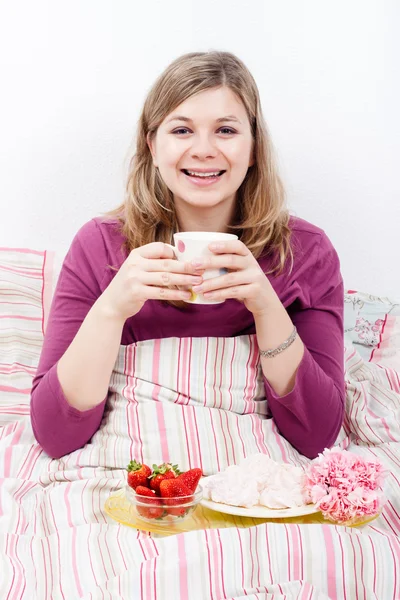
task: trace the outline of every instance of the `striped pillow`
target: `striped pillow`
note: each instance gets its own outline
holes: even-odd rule
[[[52,268],[54,253],[18,248],[0,248],[0,410],[4,413],[11,405],[29,405],[31,384],[38,364],[52,291]]]

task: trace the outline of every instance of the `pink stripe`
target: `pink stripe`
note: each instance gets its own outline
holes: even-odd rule
[[[46,559],[44,545],[44,541],[42,540],[40,540],[40,545],[41,543],[43,561],[44,573],[45,589],[45,593],[44,597],[47,598],[48,598],[47,589],[47,579],[48,581],[47,572]]]
[[[236,351],[236,337],[234,337],[233,340],[233,349],[230,363],[229,380],[228,392],[230,399],[228,410],[231,411],[232,407],[233,399],[232,393],[231,391],[233,383],[233,363]]]
[[[268,446],[267,446],[262,426],[264,420],[258,413],[254,413],[253,417],[254,423],[254,429],[257,441],[257,446],[262,448],[261,452],[269,456],[271,456]]]
[[[187,392],[187,388],[186,383],[187,383],[188,361],[188,338],[184,338],[182,345],[183,347],[182,354],[179,359],[182,360],[181,378],[180,385],[179,389],[183,391],[182,392],[184,397],[183,403],[188,405],[189,400]]]
[[[11,445],[5,449],[4,458],[4,474],[5,478],[9,478],[11,475],[11,465],[12,453],[13,449]]]
[[[240,560],[239,564],[241,565],[241,573],[242,577],[241,584],[244,594],[248,595],[245,589],[244,574],[244,563],[243,550],[241,537],[240,532],[240,528],[236,528],[237,534],[238,534],[240,551]]]
[[[7,595],[7,600],[9,599],[14,587],[14,583],[16,574],[16,570],[14,564],[13,555],[12,557],[13,551],[12,545],[13,541],[13,536],[8,534],[7,533],[5,537],[6,541],[5,553],[8,558],[12,568],[13,573],[12,578],[11,584]]]
[[[216,398],[217,378],[217,364],[218,356],[219,338],[217,338],[216,341],[216,347],[214,365],[213,371],[214,377],[212,389],[214,390],[214,396],[213,407],[216,407]]]
[[[14,252],[28,254],[32,254],[40,256],[43,256],[44,252],[42,251],[38,251],[30,249],[24,248],[1,247],[0,247],[0,251],[10,252]]]
[[[57,537],[58,561],[59,588],[62,596],[65,599],[62,586],[62,577],[61,562],[61,558],[60,537],[57,528],[57,526],[51,499],[51,494],[49,494],[48,497],[50,512],[51,513],[54,526],[54,530]]]
[[[251,397],[250,393],[249,384],[250,373],[250,369],[252,358],[252,339],[249,335],[249,340],[250,346],[249,353],[246,365],[246,381],[244,391],[243,402],[244,400],[245,407],[243,411],[244,414],[252,411],[252,407],[249,406]]]
[[[92,553],[90,549],[90,538],[92,529],[92,525],[93,524],[89,523],[89,531],[87,541],[87,548],[89,559],[90,564],[93,577],[94,580],[97,586],[99,586],[99,582],[97,580],[94,569],[93,568]]]
[[[208,405],[207,404],[207,378],[208,368],[207,370],[208,357],[209,339],[207,336],[206,341],[206,350],[205,365],[204,384],[204,406]]]
[[[83,592],[80,581],[79,576],[77,565],[77,538],[76,529],[77,528],[73,527],[72,534],[72,561],[74,577],[77,589],[80,597],[82,598]],[[71,484],[66,484],[69,485]]]
[[[225,420],[225,429],[228,435],[230,440],[231,450],[232,450],[233,464],[236,464],[236,460],[235,449],[232,434],[231,429],[229,423],[228,415],[228,411],[223,411],[223,413]]]
[[[152,397],[156,402],[156,411],[158,427],[161,434],[159,438],[161,449],[162,462],[169,462],[170,458],[169,453],[167,436],[162,433],[166,431],[166,428],[163,406],[161,402],[158,402],[158,399],[160,387],[159,385],[153,385]],[[161,350],[161,339],[157,339],[154,343],[153,361],[152,368],[152,382],[159,382],[159,370]]]
[[[223,594],[222,598],[226,598],[227,595],[225,590],[224,579],[224,571],[223,569],[224,565],[224,561],[223,548],[220,535],[220,531],[221,530],[217,529],[215,531],[218,538],[219,547],[220,551],[221,564],[220,573],[220,580]]]
[[[35,466],[38,459],[43,453],[42,448],[38,444],[34,444],[29,450],[28,455],[22,467],[16,476],[24,479],[29,479]]]
[[[181,357],[181,351],[182,339],[179,339],[178,352],[178,360],[177,371],[176,388],[178,392],[177,398],[176,398],[174,402],[179,404],[180,400],[181,394],[179,390],[181,389],[180,380],[180,372],[182,360]]]
[[[3,264],[1,265],[0,266],[0,271],[4,271],[11,272],[11,273],[19,275],[19,274],[27,276],[28,278],[35,279],[40,279],[40,270],[35,267],[30,268],[32,269],[27,268],[21,269],[22,268],[12,267],[8,267]]]
[[[297,525],[292,524],[289,526],[289,530],[291,537],[292,542],[291,543],[293,550],[293,579],[298,580],[302,579],[302,558],[300,554],[299,531]]]
[[[220,363],[219,385],[220,398],[219,407],[221,408],[223,404],[222,381],[223,383],[224,377],[224,361],[225,347],[226,343],[225,342],[225,337],[222,341],[222,351]]]
[[[196,468],[198,468],[200,464],[200,455],[196,441],[197,441],[195,428],[194,417],[194,413],[195,409],[193,406],[184,407],[184,412],[186,415],[187,420],[190,434],[190,444],[191,450],[189,453],[189,464],[191,464],[191,458],[193,458],[193,463]]]
[[[251,565],[250,582],[250,587],[253,588],[255,587],[254,582],[254,563],[253,550],[252,545],[253,547],[252,536],[252,528],[251,527],[247,529],[247,531],[249,539],[249,545]]]
[[[203,472],[203,465],[201,453],[200,448],[200,441],[198,428],[196,416],[196,411],[195,407],[192,407],[194,425],[195,429],[196,439],[197,444],[196,445],[196,450],[198,459],[198,463],[199,469],[200,467]]]
[[[221,470],[219,456],[218,451],[218,447],[216,435],[214,426],[214,422],[213,417],[212,408],[208,408],[210,421],[212,430],[213,431],[214,443],[215,452],[217,463],[217,470],[219,471]]]
[[[217,545],[216,534],[217,530],[213,529],[204,532],[208,538],[211,549],[213,560],[212,564],[214,568],[210,571],[212,590],[212,599],[218,599],[224,598],[221,588],[220,583],[220,578],[219,576],[221,567],[220,558]]]
[[[26,587],[26,580],[24,574],[24,569],[22,564],[18,556],[18,550],[17,552],[18,544],[21,538],[16,536],[14,545],[15,559],[17,563],[18,580],[17,587],[15,590],[15,600],[18,600],[23,597],[24,592]]]
[[[29,415],[30,413],[30,409],[29,405],[20,405],[18,406],[10,406],[0,407],[0,414],[16,415],[18,416],[25,415]],[[14,427],[16,424],[14,423],[13,424],[9,424]],[[1,390],[1,385],[0,388]]]
[[[36,367],[32,367],[25,365],[24,365],[17,363],[10,364],[0,363],[0,372],[4,374],[7,373],[21,372],[25,372],[31,375],[35,375],[36,371]]]
[[[326,563],[327,574],[328,596],[331,598],[339,598],[339,591],[336,586],[336,579],[337,575],[336,570],[336,566],[335,551],[333,542],[332,537],[332,529],[330,525],[322,525],[322,531],[325,542]],[[343,572],[343,578],[344,576],[344,570]],[[343,562],[342,565],[343,568]]]
[[[285,451],[284,446],[282,442],[282,439],[279,433],[276,425],[274,420],[272,420],[271,427],[272,431],[274,434],[275,440],[280,450],[283,462],[289,462],[288,457]]]
[[[245,446],[244,441],[241,435],[239,424],[239,415],[235,414],[237,415],[234,414],[236,421],[238,436],[241,442],[242,446],[242,456],[245,457],[246,455]]]
[[[184,600],[189,599],[188,584],[187,562],[185,546],[185,540],[184,535],[178,535],[177,538],[178,551],[179,569],[180,599]]]
[[[31,317],[13,314],[14,315],[0,315],[0,319],[13,319],[29,321],[41,321],[41,318],[37,317]]]
[[[386,432],[389,439],[394,442],[397,442],[398,440],[392,436],[392,435],[386,421],[383,417],[381,417],[376,414],[370,409],[368,407],[368,414],[369,414],[374,418],[380,421],[384,428]]]
[[[11,386],[0,385],[0,391],[9,392],[16,392],[29,395],[31,392],[31,388],[25,388],[21,389]]]
[[[222,434],[224,442],[226,459],[227,463],[230,464],[229,457],[228,447],[226,438],[225,431],[222,420],[222,409],[217,409],[217,414],[219,418],[220,424],[220,431],[222,431]]]
[[[125,351],[125,367],[124,372],[127,373],[127,383],[126,388],[128,391],[127,399],[130,400],[127,407],[128,429],[130,432],[131,443],[130,452],[130,456],[143,463],[143,445],[141,436],[137,401],[134,394],[137,384],[137,380],[135,376],[136,366],[136,346],[130,344]],[[129,375],[131,375],[133,386],[129,385]],[[136,430],[136,446],[135,443],[135,428]],[[139,455],[138,460],[136,457]]]
[[[259,547],[258,540],[258,535],[259,529],[260,528],[256,527],[254,528],[255,534],[255,550],[256,554],[257,574],[257,585],[261,587],[260,570],[260,560],[258,550],[258,545]]]

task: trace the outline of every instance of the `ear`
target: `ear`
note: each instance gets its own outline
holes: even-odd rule
[[[153,161],[154,166],[157,167],[156,158],[154,147],[154,140],[151,139],[151,136],[149,132],[146,137],[147,144],[149,148],[152,155]]]

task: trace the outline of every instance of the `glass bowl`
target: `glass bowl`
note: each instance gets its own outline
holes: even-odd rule
[[[193,512],[203,497],[203,492],[202,487],[198,485],[195,492],[189,496],[170,498],[139,496],[128,484],[126,487],[126,497],[135,510],[139,518],[144,521],[150,523],[172,523],[178,521],[180,522]]]

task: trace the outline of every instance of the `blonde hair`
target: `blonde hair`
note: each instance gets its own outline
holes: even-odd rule
[[[166,186],[154,164],[147,140],[148,133],[152,139],[166,116],[185,100],[202,91],[223,86],[228,87],[243,103],[250,123],[254,144],[254,164],[250,167],[237,193],[237,202],[235,219],[228,229],[237,234],[257,259],[261,254],[272,255],[277,259],[268,273],[281,273],[289,255],[293,266],[293,255],[290,243],[289,213],[285,208],[285,193],[277,168],[269,135],[262,113],[259,94],[254,78],[241,60],[229,52],[211,51],[188,53],[174,60],[157,79],[147,96],[138,123],[136,150],[130,161],[124,202],[117,208],[107,214],[120,220],[122,233],[126,239],[126,249],[130,251],[140,246],[156,241],[171,243],[173,234],[178,230],[177,216],[175,211],[172,192]]]

